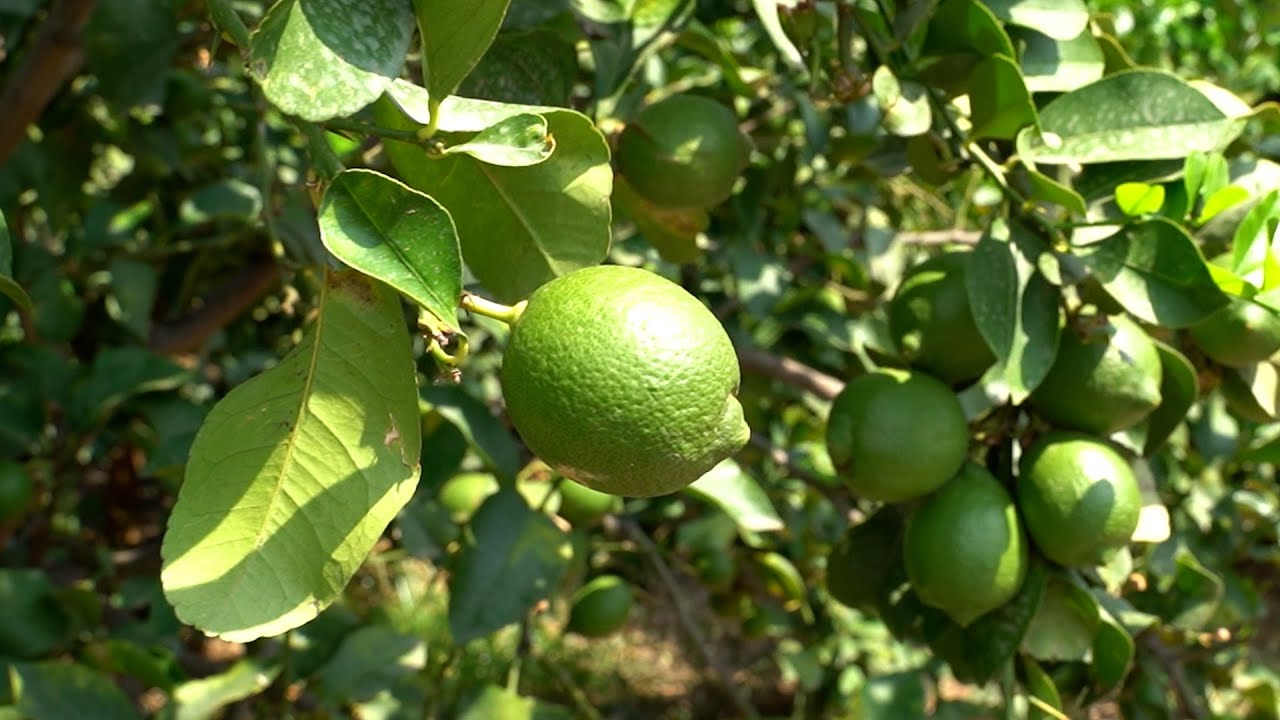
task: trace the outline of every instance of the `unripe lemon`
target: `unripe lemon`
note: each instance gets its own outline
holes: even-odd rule
[[[1017,499],[1029,534],[1046,557],[1065,566],[1089,566],[1103,563],[1108,553],[1127,544],[1137,526],[1142,503],[1138,484],[1127,461],[1107,443],[1082,433],[1055,431],[1041,436],[1024,453],[1019,464],[1020,471],[1017,483]]]
[[[1234,297],[1228,304],[1189,329],[1190,335],[1205,354],[1219,364],[1231,367],[1245,367],[1265,361],[1280,350],[1280,315],[1262,305]]]
[[[617,496],[597,491],[571,480],[565,479],[560,483],[560,506],[557,513],[575,527],[584,528],[597,524],[605,515],[621,509],[621,501]]]
[[[501,381],[510,419],[530,449],[558,472],[600,492],[633,497],[661,496],[685,487],[745,445],[750,433],[736,396],[740,372],[734,348],[720,323],[701,302],[677,285],[646,270],[616,266],[598,266],[573,271],[538,288],[513,324],[501,371]]]
[[[921,369],[952,385],[965,384],[977,379],[995,362],[996,358],[977,328],[969,302],[965,278],[970,252],[948,252],[934,257],[908,270],[888,306],[888,319],[890,332],[903,358],[914,367]]]
[[[1155,344],[1141,327],[1125,316],[1113,316],[1106,325],[1084,337],[1069,328],[1062,333],[1058,351],[1050,370],[1030,397],[1031,404],[1043,418],[1055,425],[1098,435],[1107,435],[1138,424],[1160,404],[1161,362]]]
[[[579,589],[573,598],[567,630],[589,637],[603,637],[618,631],[626,622],[633,604],[632,591],[623,579],[614,575],[601,575]]]
[[[461,472],[451,477],[442,484],[437,495],[438,503],[447,510],[454,521],[460,523],[467,522],[488,497],[500,491],[500,484],[492,474],[477,472]]]
[[[959,625],[967,626],[980,616],[1007,603],[1019,590],[1025,577],[1028,561],[1028,549],[1012,498],[1002,485],[986,469],[968,462],[956,476],[920,505],[910,516],[903,542],[903,551],[907,576],[921,601],[944,611]]]
[[[0,524],[18,519],[26,513],[32,502],[34,495],[34,485],[30,476],[24,466],[16,462],[0,460]]]
[[[901,502],[919,497],[941,486],[960,468],[966,456],[968,443],[968,430],[962,407],[951,389],[933,377],[919,372],[894,369],[880,369],[861,376],[849,382],[833,403],[828,420],[826,437],[829,454],[838,472],[852,491],[865,498],[887,502]]]
[[[737,119],[730,109],[710,99],[694,95],[674,95],[645,108],[628,124],[620,136],[615,157],[619,171],[635,191],[658,206],[704,208],[718,204],[728,198],[736,180],[746,164],[749,152],[748,142],[738,129]]]

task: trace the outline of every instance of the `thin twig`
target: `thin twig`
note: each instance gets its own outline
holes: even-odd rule
[[[816,490],[843,513],[848,507],[847,499],[820,478],[797,466],[793,461],[789,453],[783,448],[776,445],[763,435],[759,433],[751,432],[749,442],[751,446],[763,451],[768,459],[775,464],[783,468],[793,477],[802,481]]]
[[[833,400],[844,388],[844,382],[834,377],[793,359],[772,354],[764,351],[739,344],[736,348],[738,358],[744,372],[772,378],[792,386],[812,393],[826,400]]]
[[[755,720],[759,717],[756,711],[734,680],[728,668],[711,652],[699,626],[690,613],[686,599],[671,570],[650,538],[634,521],[624,518],[616,518],[617,523],[628,538],[635,543],[652,564],[670,599],[678,621],[704,666],[711,670],[720,688],[732,703],[742,717]]]
[[[1210,716],[1195,698],[1189,687],[1189,683],[1185,673],[1182,660],[1173,653],[1170,648],[1163,644],[1159,638],[1150,633],[1144,633],[1141,639],[1144,646],[1163,668],[1170,681],[1179,710],[1178,716],[1195,720],[1203,720]]]
[[[586,720],[603,720],[603,717],[594,707],[583,691],[567,672],[556,663],[551,661],[542,661],[541,665],[550,672],[569,695],[570,700],[574,708],[580,716]]]

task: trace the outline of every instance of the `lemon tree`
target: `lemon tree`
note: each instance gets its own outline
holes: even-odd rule
[[[839,720],[982,717],[1270,718],[1280,692],[1273,617],[1280,448],[1280,177],[1274,52],[1280,33],[1269,3],[942,0],[918,3],[679,0],[291,0],[198,2],[0,2],[0,425],[0,717],[163,717],[756,718],[788,713]]]

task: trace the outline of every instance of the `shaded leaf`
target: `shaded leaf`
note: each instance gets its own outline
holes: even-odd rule
[[[457,310],[462,290],[462,266],[456,231],[448,212],[431,198],[373,170],[356,169],[343,171],[327,187],[318,212],[318,222],[321,238],[326,248],[344,263],[391,286],[428,311],[448,329],[458,331]]]
[[[1029,656],[1042,661],[1076,661],[1085,659],[1091,647],[1091,642],[1097,622],[1097,607],[1092,597],[1058,577],[1051,577],[1047,584],[1038,608],[1022,640],[1021,649]]]
[[[1150,456],[1160,449],[1187,414],[1199,397],[1198,375],[1189,360],[1173,347],[1153,337],[1161,362],[1160,403],[1136,430],[1134,437],[1135,444],[1142,449],[1143,455]]]
[[[460,431],[467,442],[484,460],[488,465],[504,479],[513,480],[520,467],[520,448],[507,428],[490,410],[483,402],[477,399],[459,385],[424,386],[420,392],[421,398],[436,412]]]
[[[1029,695],[1050,708],[1057,711],[1064,716],[1061,698],[1053,679],[1045,672],[1035,660],[1028,656],[1022,654],[1019,658],[1022,667],[1026,687]],[[1028,720],[1056,720],[1053,716],[1041,709],[1033,702],[1028,711]]]
[[[262,20],[252,38],[249,68],[261,84],[266,98],[282,111],[315,122],[353,114],[375,100],[400,73],[415,25],[409,0],[278,0]]]
[[[425,643],[419,637],[398,632],[387,625],[371,624],[359,628],[344,637],[336,653],[319,669],[314,678],[318,693],[338,705],[355,700],[368,700],[403,676],[415,674],[426,666],[427,652]]]
[[[311,620],[336,598],[390,521],[412,495],[418,476],[420,429],[409,337],[395,293],[358,272],[327,273],[317,300],[318,313],[299,345],[275,366],[232,390],[211,411],[192,446],[191,457],[162,545],[164,591],[180,619],[210,633],[238,642],[281,633]]]
[[[781,530],[784,526],[773,505],[759,483],[730,458],[718,464],[696,481],[687,487],[687,491],[719,507],[732,518],[741,530],[749,532],[764,532]]]
[[[697,208],[664,208],[654,204],[634,191],[622,176],[618,174],[614,180],[614,189],[612,197],[615,212],[630,218],[644,238],[657,249],[662,258],[672,263],[687,263],[695,261],[702,253],[696,241],[709,225],[709,218],[705,210]]]
[[[475,540],[466,544],[454,570],[450,586],[449,625],[454,642],[461,644],[496,631],[521,619],[536,602],[549,596],[567,568],[573,553],[568,536],[557,528],[548,517],[529,508],[525,500],[514,488],[508,487],[488,498],[472,518],[470,525]]]
[[[1133,664],[1135,651],[1135,644],[1131,635],[1111,614],[1105,607],[1098,606],[1098,625],[1092,643],[1092,661],[1090,665],[1090,672],[1097,682],[1102,693],[1108,693],[1122,683]]]
[[[77,663],[50,660],[36,663],[15,663],[9,666],[9,678],[16,700],[16,707],[28,720],[77,720],[86,717],[86,709],[91,707],[93,720],[135,720],[139,717],[121,690],[107,677]]]
[[[1109,293],[1131,313],[1146,322],[1172,328],[1187,327],[1203,319],[1227,303],[1227,298],[1214,282],[1196,245],[1178,225],[1160,217],[1126,226],[1113,235],[1091,244],[1074,248],[1073,253],[1079,257]]]
[[[167,391],[177,388],[191,378],[191,372],[142,346],[118,346],[99,351],[87,376],[77,388],[73,403],[75,420],[79,426],[84,427],[103,422],[127,400],[143,393]]]
[[[976,138],[1013,139],[1021,128],[1038,123],[1036,110],[1017,64],[1006,56],[994,55],[986,58],[974,68],[969,80],[973,127],[972,136]]]
[[[11,300],[24,312],[30,316],[33,312],[31,300],[26,291],[12,278],[12,243],[6,220],[2,211],[0,211],[0,295],[6,296]]]
[[[534,699],[523,697],[513,691],[497,685],[486,685],[464,711],[458,720],[534,720]]]
[[[150,337],[151,317],[157,296],[158,274],[153,266],[127,257],[113,257],[108,266],[111,282],[111,290],[105,301],[105,309],[112,319],[129,329],[139,339],[145,340]]]
[[[937,9],[930,19],[925,42],[926,51],[937,53],[967,51],[983,56],[1000,55],[1011,58],[1016,56],[1014,47],[997,16],[985,5],[975,0],[945,0]]]
[[[0,607],[5,608],[0,618],[0,656],[36,658],[58,649],[71,639],[74,629],[72,619],[56,600],[55,591],[44,571],[35,569],[0,569]]]
[[[1033,30],[1014,27],[1009,29],[1010,37],[1022,46],[1019,62],[1026,86],[1032,92],[1064,92],[1073,90],[1102,78],[1106,60],[1098,43],[1087,29],[1071,39],[1059,40]]]
[[[511,0],[471,0],[467,2],[444,0],[412,0],[422,43],[423,67],[427,87],[432,95],[442,98],[453,93],[488,50],[503,22]]]
[[[562,106],[569,105],[578,72],[578,58],[574,45],[557,32],[547,29],[540,29],[527,32],[500,34],[457,92],[467,97],[519,104]]]

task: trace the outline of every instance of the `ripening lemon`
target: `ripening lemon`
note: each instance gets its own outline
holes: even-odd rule
[[[952,385],[965,384],[977,379],[997,360],[977,328],[969,302],[965,279],[970,252],[949,252],[934,257],[909,269],[888,305],[888,319],[890,332],[903,358],[914,367],[921,369]]]
[[[1137,526],[1142,502],[1137,481],[1127,461],[1107,443],[1083,433],[1052,431],[1041,436],[1025,451],[1020,461],[1016,495],[1027,530],[1036,545],[1046,557],[1065,566],[1088,566],[1102,564],[1110,552],[1126,545]]]
[[[1050,370],[1030,397],[1030,403],[1044,419],[1057,426],[1100,435],[1107,435],[1133,426],[1145,419],[1161,402],[1160,388],[1162,373],[1159,354],[1152,340],[1138,324],[1124,316],[1112,316],[1105,325],[1083,337],[1070,326],[1062,332],[1058,350]]]
[[[734,349],[720,322],[698,299],[665,278],[638,268],[599,266],[574,271],[547,283],[534,292],[512,327],[500,375],[509,417],[530,450],[558,472],[600,492],[629,497],[651,497],[681,490],[745,445],[750,433],[736,395],[741,374]]]
[[[1007,603],[1020,589],[1027,571],[1028,548],[1013,500],[1002,484],[983,467],[967,462],[957,475],[915,509],[909,518],[903,541],[903,552],[907,576],[920,601],[945,611],[958,625],[967,626],[980,616]]]
[[[960,468],[966,456],[969,434],[962,407],[951,389],[936,378],[920,372],[895,369],[880,369],[851,380],[833,402],[828,419],[826,438],[829,454],[839,474],[850,489],[859,496],[885,502],[902,502],[919,497],[941,486]]]
[[[739,130],[736,116],[728,107],[705,97],[683,94],[668,97],[641,110],[620,135],[615,156],[619,171],[636,192],[659,206],[672,207],[704,208],[716,205],[728,198],[738,177],[746,165],[750,148],[747,140]]]
[[[603,575],[597,577],[579,589],[573,597],[567,630],[588,637],[603,637],[618,631],[626,622],[633,604],[632,590],[623,579],[615,575]]]
[[[1244,299],[1234,298],[1226,305],[1189,329],[1191,336],[1204,353],[1219,364],[1236,368],[1245,367],[1265,361],[1280,350],[1280,315],[1266,307]]]

